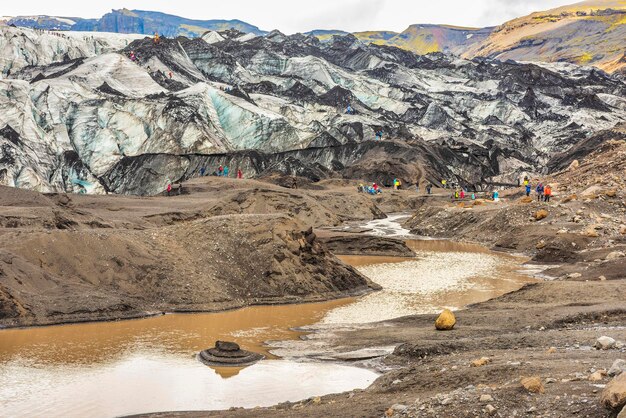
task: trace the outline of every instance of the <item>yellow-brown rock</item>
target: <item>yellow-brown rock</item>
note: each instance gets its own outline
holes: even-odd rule
[[[486,357],[482,357],[482,358],[475,360],[471,362],[471,367],[481,367],[491,363],[492,360],[490,358]]]
[[[606,385],[601,397],[601,403],[608,409],[618,411],[626,405],[626,372],[619,375]]]
[[[544,393],[545,391],[541,378],[537,376],[527,377],[521,379],[521,384],[528,392],[533,393]]]
[[[535,219],[539,221],[540,220],[547,218],[549,216],[549,212],[543,208],[535,213]]]
[[[452,330],[456,324],[456,320],[455,316],[453,312],[447,309],[445,309],[439,316],[435,321],[435,325],[436,329],[441,331]]]

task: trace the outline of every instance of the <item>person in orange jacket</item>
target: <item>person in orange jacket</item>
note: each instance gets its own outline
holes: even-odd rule
[[[545,202],[549,202],[552,195],[552,190],[550,185],[547,185],[544,190],[544,200]]]

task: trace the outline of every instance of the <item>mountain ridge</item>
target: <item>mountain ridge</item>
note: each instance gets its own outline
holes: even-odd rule
[[[384,30],[362,31],[352,33],[360,42],[398,47],[419,54],[438,52],[451,53],[465,58],[484,57],[506,60],[541,62],[568,62],[580,65],[592,65],[609,72],[626,71],[626,0],[588,0],[582,2],[534,13],[511,20],[496,27],[475,28],[444,24],[413,24],[401,32]],[[165,36],[201,37],[208,31],[219,31],[231,29],[259,36],[272,34],[242,20],[196,20],[154,11],[119,9],[106,14],[98,19],[87,19],[71,17],[31,16],[6,17],[1,19],[5,24],[43,29],[147,34],[158,33]],[[305,35],[312,35],[324,42],[330,41],[333,36],[346,36],[348,31],[319,29],[306,32]]]

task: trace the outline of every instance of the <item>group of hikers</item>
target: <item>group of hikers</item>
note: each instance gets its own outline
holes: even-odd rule
[[[229,177],[230,173],[230,168],[225,165],[221,165],[211,174],[218,177]],[[207,170],[204,166],[200,168],[199,173],[201,177],[207,176],[210,175]],[[237,179],[243,179],[243,173],[241,169],[237,169],[236,176]]]
[[[551,198],[553,194],[552,188],[549,184],[545,185],[539,181],[536,185],[535,190],[537,197],[538,202],[544,201],[543,202],[549,203]],[[525,178],[524,181],[525,192],[527,197],[530,197],[532,186],[531,181],[527,178]]]
[[[372,185],[371,186],[367,186],[361,183],[358,187],[358,192],[361,193],[366,193],[371,195],[375,195],[383,193],[380,187],[377,183],[372,183]]]
[[[358,184],[357,191],[360,193],[365,193],[373,195],[381,194],[382,190],[379,184],[374,182],[370,187],[362,183]],[[393,190],[401,190],[403,186],[402,181],[398,178],[394,178],[392,184]],[[426,183],[425,190],[428,195],[431,195],[433,186],[432,183]],[[415,184],[415,190],[418,194],[420,190],[420,186],[419,182]]]

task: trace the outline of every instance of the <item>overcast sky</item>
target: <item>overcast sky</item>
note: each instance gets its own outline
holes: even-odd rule
[[[28,0],[14,1],[2,0],[1,14],[10,16],[40,14],[62,16],[99,17],[113,9],[123,8],[158,11],[196,19],[240,19],[266,30],[278,29],[286,33],[304,32],[314,29],[342,29],[347,31],[386,30],[402,31],[412,23],[432,23],[479,27],[497,25],[507,20],[533,12],[576,2],[575,0],[350,0],[222,0],[218,1],[204,0],[111,0],[106,2],[95,0]]]

